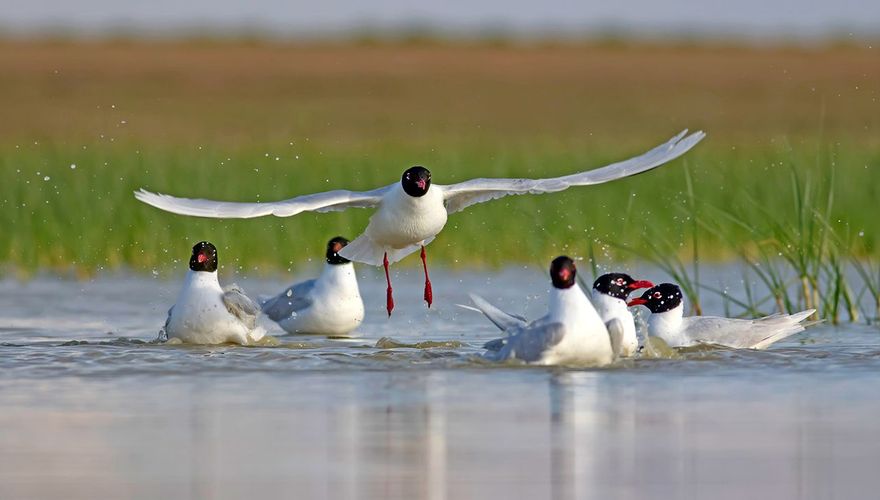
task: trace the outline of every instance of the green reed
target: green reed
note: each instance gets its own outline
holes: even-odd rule
[[[352,237],[366,226],[369,210],[245,220],[200,219],[165,213],[135,201],[131,191],[141,187],[182,196],[237,200],[274,200],[334,188],[367,189],[396,181],[403,168],[417,162],[430,166],[438,183],[451,183],[477,176],[551,176],[600,165],[639,152],[612,144],[579,144],[542,139],[516,144],[459,142],[439,149],[392,141],[368,147],[334,147],[319,142],[191,147],[147,147],[137,144],[78,145],[45,143],[0,147],[0,261],[23,276],[43,269],[83,276],[120,268],[163,273],[179,268],[193,241],[211,239],[221,248],[225,267],[253,273],[286,273],[308,260],[319,260],[327,237],[341,234]],[[819,188],[829,185],[821,169],[802,175],[776,168],[764,173],[755,157],[768,164],[799,164],[793,152],[760,149],[732,153],[706,142],[677,162],[631,179],[543,196],[517,196],[479,205],[450,217],[447,228],[428,249],[432,263],[454,267],[498,266],[524,262],[542,262],[562,253],[591,257],[591,264],[630,256],[654,262],[680,282],[696,308],[701,291],[717,292],[702,282],[699,266],[701,262],[738,257],[772,291],[778,310],[791,310],[808,302],[828,309],[815,298],[826,280],[861,261],[866,275],[875,276],[869,267],[877,251],[876,220],[863,208],[871,205],[880,176],[863,166],[877,164],[878,154],[865,150],[850,150],[836,162],[854,182],[834,185],[835,198]],[[878,279],[869,285],[842,284],[838,296],[844,305],[867,293],[878,297]],[[831,235],[840,231],[840,219],[860,235],[857,246],[847,247]],[[794,273],[808,292],[793,295],[789,273]],[[622,252],[599,252],[596,242],[602,242]],[[823,267],[831,255],[838,264]]]
[[[789,313],[809,308],[817,309],[815,317],[834,323],[860,320],[860,310],[869,323],[872,316],[864,312],[863,299],[867,293],[874,305],[873,317],[880,317],[880,271],[871,255],[876,249],[869,233],[876,225],[867,225],[852,212],[840,210],[836,202],[850,195],[853,184],[841,186],[836,182],[839,159],[835,154],[815,167],[805,168],[800,163],[787,161],[785,180],[779,170],[762,178],[764,182],[749,189],[738,189],[734,200],[718,201],[700,193],[694,186],[691,172],[685,169],[683,179],[684,191],[663,201],[678,207],[681,216],[677,228],[667,225],[646,228],[646,242],[642,246],[612,242],[619,249],[657,266],[678,282],[687,298],[694,304],[694,312],[699,314],[699,289],[722,296],[726,312],[731,313],[731,305],[738,307],[745,316],[757,316],[775,311]],[[720,246],[730,250],[744,266],[744,299],[734,298],[725,290],[701,280],[699,274],[700,248]],[[757,296],[749,280],[752,276],[769,292],[768,296]],[[773,192],[761,191],[772,182]],[[855,230],[859,238],[851,237]]]

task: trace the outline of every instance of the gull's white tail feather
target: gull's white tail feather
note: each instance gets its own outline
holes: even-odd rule
[[[758,321],[762,324],[777,326],[780,330],[752,345],[751,348],[758,350],[764,349],[777,342],[797,333],[804,331],[806,325],[800,323],[816,312],[814,308],[789,315],[780,314],[769,316]]]
[[[338,252],[339,255],[351,261],[363,263],[376,266],[382,266],[386,248],[375,243],[365,234],[361,234]]]
[[[340,256],[352,261],[377,266],[382,266],[386,253],[390,264],[394,263],[415,252],[421,249],[421,246],[429,244],[434,238],[427,239],[422,243],[405,247],[401,249],[396,249],[382,246],[373,241],[367,234],[362,234],[338,252]]]

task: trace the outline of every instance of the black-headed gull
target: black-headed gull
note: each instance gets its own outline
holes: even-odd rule
[[[638,349],[638,340],[634,320],[627,306],[628,295],[635,290],[643,288],[650,288],[654,286],[652,282],[644,280],[636,280],[624,273],[607,273],[596,279],[593,285],[591,295],[591,301],[602,319],[606,324],[613,319],[619,319],[623,327],[623,337],[619,356],[632,356]]]
[[[347,259],[338,254],[349,242],[346,238],[338,236],[328,241],[326,253],[326,263],[321,273],[317,278],[295,284],[275,297],[262,301],[263,313],[289,333],[304,333],[330,335],[344,335],[356,329],[364,319],[364,306],[360,294],[353,264]]]
[[[776,314],[752,320],[705,316],[683,317],[683,297],[680,289],[676,284],[662,283],[644,292],[642,296],[629,301],[629,306],[644,305],[652,312],[648,320],[648,335],[658,337],[671,347],[686,347],[701,344],[711,344],[735,348],[763,349],[778,341],[805,330],[805,326],[801,322],[814,313],[814,308],[793,314]]]
[[[537,194],[561,191],[570,187],[599,184],[645,172],[681,156],[706,136],[702,131],[686,136],[686,129],[668,141],[639,156],[600,168],[555,178],[539,179],[475,179],[451,185],[432,185],[431,173],[422,166],[411,167],[404,172],[399,183],[364,192],[338,190],[300,196],[277,202],[243,203],[181,198],[140,190],[134,193],[137,199],[160,209],[178,214],[217,218],[250,218],[271,215],[282,217],[291,216],[307,211],[324,212],[358,208],[377,207],[364,232],[342,251],[341,256],[356,262],[384,266],[387,284],[386,306],[389,316],[394,306],[388,265],[420,249],[425,275],[424,298],[430,308],[433,298],[431,285],[427,270],[425,248],[445,226],[448,215],[475,204],[515,194]]]
[[[175,338],[187,343],[204,344],[235,343],[245,345],[261,339],[265,332],[257,324],[257,317],[260,311],[259,306],[244,294],[235,284],[223,289],[219,284],[217,272],[217,248],[209,242],[201,241],[193,247],[187,274],[181,291],[175,303],[169,311],[164,328],[164,334],[168,339]]]
[[[523,318],[499,310],[478,296],[471,295],[477,310],[481,312],[497,326],[508,333],[508,337],[487,343],[486,358],[494,360],[517,359],[531,363],[547,365],[565,364],[590,365],[605,365],[613,361],[614,354],[619,347],[623,331],[619,320],[611,320],[608,328],[576,282],[576,268],[574,262],[565,255],[552,260],[550,271],[552,285],[549,298],[549,311],[545,316],[529,323]]]

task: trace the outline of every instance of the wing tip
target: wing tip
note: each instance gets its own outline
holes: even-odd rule
[[[483,313],[477,308],[469,305],[461,304],[454,304],[458,307],[462,309],[479,313]]]
[[[162,196],[161,194],[155,193],[148,191],[143,188],[134,191],[134,196],[138,201],[149,202],[146,200],[161,198]]]
[[[698,130],[688,135],[689,130],[685,129],[676,137],[677,139],[673,145],[673,147],[678,147],[685,146],[689,149],[701,141],[705,138],[707,134],[703,130]]]

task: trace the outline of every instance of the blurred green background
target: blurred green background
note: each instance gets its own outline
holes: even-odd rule
[[[397,181],[404,168],[419,163],[431,169],[436,183],[452,183],[474,177],[551,176],[596,167],[641,153],[685,128],[706,130],[708,138],[680,160],[636,178],[549,195],[513,197],[480,205],[451,217],[445,231],[430,245],[430,259],[456,268],[542,261],[562,251],[583,256],[593,252],[605,259],[633,257],[609,242],[647,251],[654,240],[687,255],[696,241],[703,259],[731,259],[739,246],[751,244],[770,215],[797,223],[791,172],[823,193],[816,200],[818,210],[834,195],[828,223],[857,256],[878,256],[877,196],[880,185],[880,66],[875,49],[865,44],[766,45],[654,42],[597,42],[539,43],[404,41],[337,42],[225,41],[7,41],[0,43],[0,259],[10,272],[26,275],[40,268],[81,275],[118,268],[163,272],[183,259],[194,241],[210,239],[223,249],[228,263],[246,272],[272,273],[321,257],[326,240],[337,233],[353,238],[366,226],[369,210],[248,220],[207,220],[168,214],[134,201],[132,191],[141,187],[180,196],[246,201],[275,200],[334,188],[367,189]],[[724,237],[708,230],[690,234],[694,216],[724,228]],[[751,228],[724,221],[724,210],[750,222]],[[693,182],[693,200],[687,195],[686,176]]]

